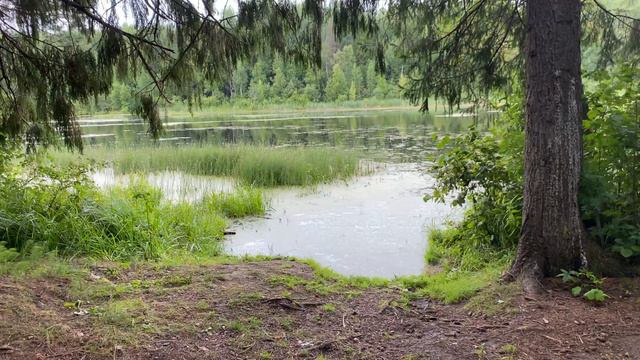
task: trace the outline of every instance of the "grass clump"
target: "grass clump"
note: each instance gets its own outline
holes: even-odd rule
[[[465,305],[465,309],[466,309],[475,314],[481,314],[490,316],[501,313],[513,312],[517,310],[512,303],[513,298],[517,295],[521,293],[522,285],[516,282],[506,284],[494,283],[478,292],[475,296],[471,297]]]
[[[345,150],[314,148],[278,148],[262,146],[233,146],[203,145],[180,147],[163,146],[151,148],[144,147],[115,149],[103,148],[91,148],[86,150],[86,157],[93,160],[112,163],[117,172],[122,173],[169,171],[180,171],[194,175],[227,176],[237,178],[241,184],[262,187],[285,186],[306,186],[338,180],[345,180],[360,173],[359,159],[354,153]],[[54,153],[54,158],[61,163],[67,162],[68,156],[63,153]]]
[[[115,325],[121,327],[132,327],[141,322],[144,322],[146,312],[148,312],[148,305],[140,299],[126,299],[122,300],[112,301],[108,303],[103,307],[96,307],[91,309],[90,313],[95,315],[104,323],[110,325]]]
[[[243,187],[232,193],[213,193],[204,199],[205,206],[214,211],[223,215],[228,218],[240,218],[250,216],[264,215],[266,212],[266,207],[263,192],[256,188]]]

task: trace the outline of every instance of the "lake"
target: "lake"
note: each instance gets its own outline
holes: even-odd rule
[[[310,188],[277,188],[269,191],[270,209],[266,217],[239,221],[232,225],[236,235],[227,236],[225,247],[228,253],[238,255],[283,255],[310,258],[343,274],[386,277],[419,274],[424,271],[424,255],[427,245],[427,234],[430,228],[443,226],[447,221],[460,218],[461,210],[445,204],[423,201],[424,195],[430,193],[434,180],[429,173],[428,155],[435,151],[435,136],[462,132],[474,125],[483,127],[493,116],[431,116],[413,111],[389,109],[372,111],[363,110],[332,112],[276,113],[232,115],[199,115],[192,117],[171,117],[165,125],[165,132],[160,141],[173,143],[177,146],[190,146],[196,144],[250,144],[276,146],[340,147],[363,151],[375,169],[374,173],[347,181],[320,185]],[[90,146],[132,146],[151,142],[141,121],[115,117],[108,119],[81,119],[86,144]],[[230,190],[235,186],[232,180],[171,172],[161,172],[147,176],[149,183],[162,189],[169,201],[196,201],[208,192]],[[126,181],[126,176],[119,176],[108,169],[95,174],[96,183],[107,186]]]

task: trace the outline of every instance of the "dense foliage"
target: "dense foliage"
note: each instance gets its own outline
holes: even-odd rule
[[[437,182],[433,195],[428,198],[443,202],[453,195],[453,205],[468,205],[462,220],[449,229],[433,231],[430,237],[429,252],[426,259],[430,262],[436,262],[445,257],[451,267],[473,270],[483,267],[488,261],[511,253],[517,245],[522,216],[522,195],[523,149],[524,140],[521,95],[513,95],[507,104],[501,106],[504,111],[499,122],[487,133],[474,129],[453,138],[447,137],[440,139],[438,146],[440,153],[436,155],[433,168]]]
[[[212,1],[162,0],[157,1],[131,0],[108,3],[96,0],[2,0],[0,4],[0,119],[1,139],[21,139],[30,144],[54,142],[56,132],[63,137],[68,148],[82,148],[80,130],[76,121],[76,102],[85,102],[110,93],[114,79],[125,81],[144,75],[146,82],[134,96],[135,112],[149,123],[152,134],[157,135],[162,127],[157,105],[160,100],[169,101],[166,89],[172,89],[192,100],[200,91],[198,80],[215,81],[227,75],[239,61],[265,49],[301,63],[318,63],[320,56],[320,28],[322,21],[322,2],[308,1],[300,8],[288,1],[265,1],[257,0],[239,1],[237,14],[226,14],[217,10]],[[314,21],[303,21],[305,17]]]
[[[428,260],[435,261],[445,257],[453,267],[470,268],[480,267],[496,254],[513,252],[517,243],[521,224],[522,193],[523,137],[521,96],[516,96],[506,108],[500,123],[488,133],[483,134],[476,130],[453,139],[445,138],[439,141],[443,150],[437,157],[434,167],[438,181],[433,197],[443,201],[450,194],[455,196],[454,204],[468,204],[463,220],[448,230],[436,231],[432,234]],[[588,117],[584,122],[585,160],[579,197],[583,220],[591,238],[598,241],[601,246],[631,260],[636,260],[640,252],[640,181],[637,164],[640,159],[640,71],[632,67],[619,67],[614,70],[597,72],[593,77],[595,86],[587,92],[589,108]]]
[[[0,243],[23,254],[29,254],[34,247],[56,252],[65,256],[85,255],[89,257],[116,260],[143,259],[155,259],[176,252],[185,252],[212,255],[218,255],[221,250],[220,240],[227,225],[225,218],[264,214],[265,208],[262,192],[247,189],[228,194],[212,194],[199,203],[191,204],[183,203],[173,204],[161,200],[161,193],[140,180],[135,181],[126,188],[115,188],[106,192],[99,192],[87,176],[87,168],[76,164],[60,168],[29,160],[16,163],[15,159],[5,155],[2,159],[2,177],[0,181]]]
[[[585,133],[585,167],[583,175],[580,201],[584,220],[593,238],[598,240],[602,246],[609,247],[626,258],[632,258],[640,255],[640,72],[637,67],[622,67],[614,72],[601,71],[594,75],[595,87],[588,95],[589,103],[588,119],[584,121]]]
[[[197,80],[193,86],[199,89],[196,98],[190,98],[178,89],[169,88],[165,92],[172,103],[161,100],[159,104],[170,109],[175,109],[182,105],[207,109],[223,105],[231,105],[242,108],[255,107],[270,103],[284,103],[302,105],[312,102],[339,102],[366,99],[396,99],[402,97],[402,90],[408,86],[408,80],[403,72],[405,64],[393,51],[387,51],[384,55],[386,66],[383,72],[376,71],[375,62],[371,58],[371,51],[366,41],[349,38],[339,41],[333,38],[333,34],[325,28],[323,34],[324,43],[335,44],[322,53],[322,67],[318,69],[309,65],[284,61],[282,57],[271,53],[260,53],[247,60],[240,62],[228,76],[214,82]],[[125,111],[134,112],[139,104],[135,96],[150,80],[140,75],[136,80],[115,81],[111,93],[86,104],[79,103],[79,110],[85,112],[110,112]]]

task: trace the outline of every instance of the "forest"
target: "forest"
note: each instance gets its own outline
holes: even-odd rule
[[[403,0],[383,2],[375,0],[240,0],[226,3],[209,0],[0,0],[0,358],[15,359],[536,359],[640,359],[640,13],[638,0]]]

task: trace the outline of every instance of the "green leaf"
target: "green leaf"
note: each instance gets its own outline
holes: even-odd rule
[[[450,142],[451,138],[448,136],[444,136],[436,145],[438,149],[442,149]]]
[[[573,295],[575,297],[579,296],[581,294],[582,290],[583,289],[579,286],[577,286],[571,289],[572,296]]]
[[[620,247],[619,252],[620,250],[620,253],[623,257],[628,258],[634,255],[634,253],[632,249],[625,247]]]
[[[587,300],[595,302],[604,302],[609,296],[602,291],[602,290],[595,288],[590,290],[583,295]]]

